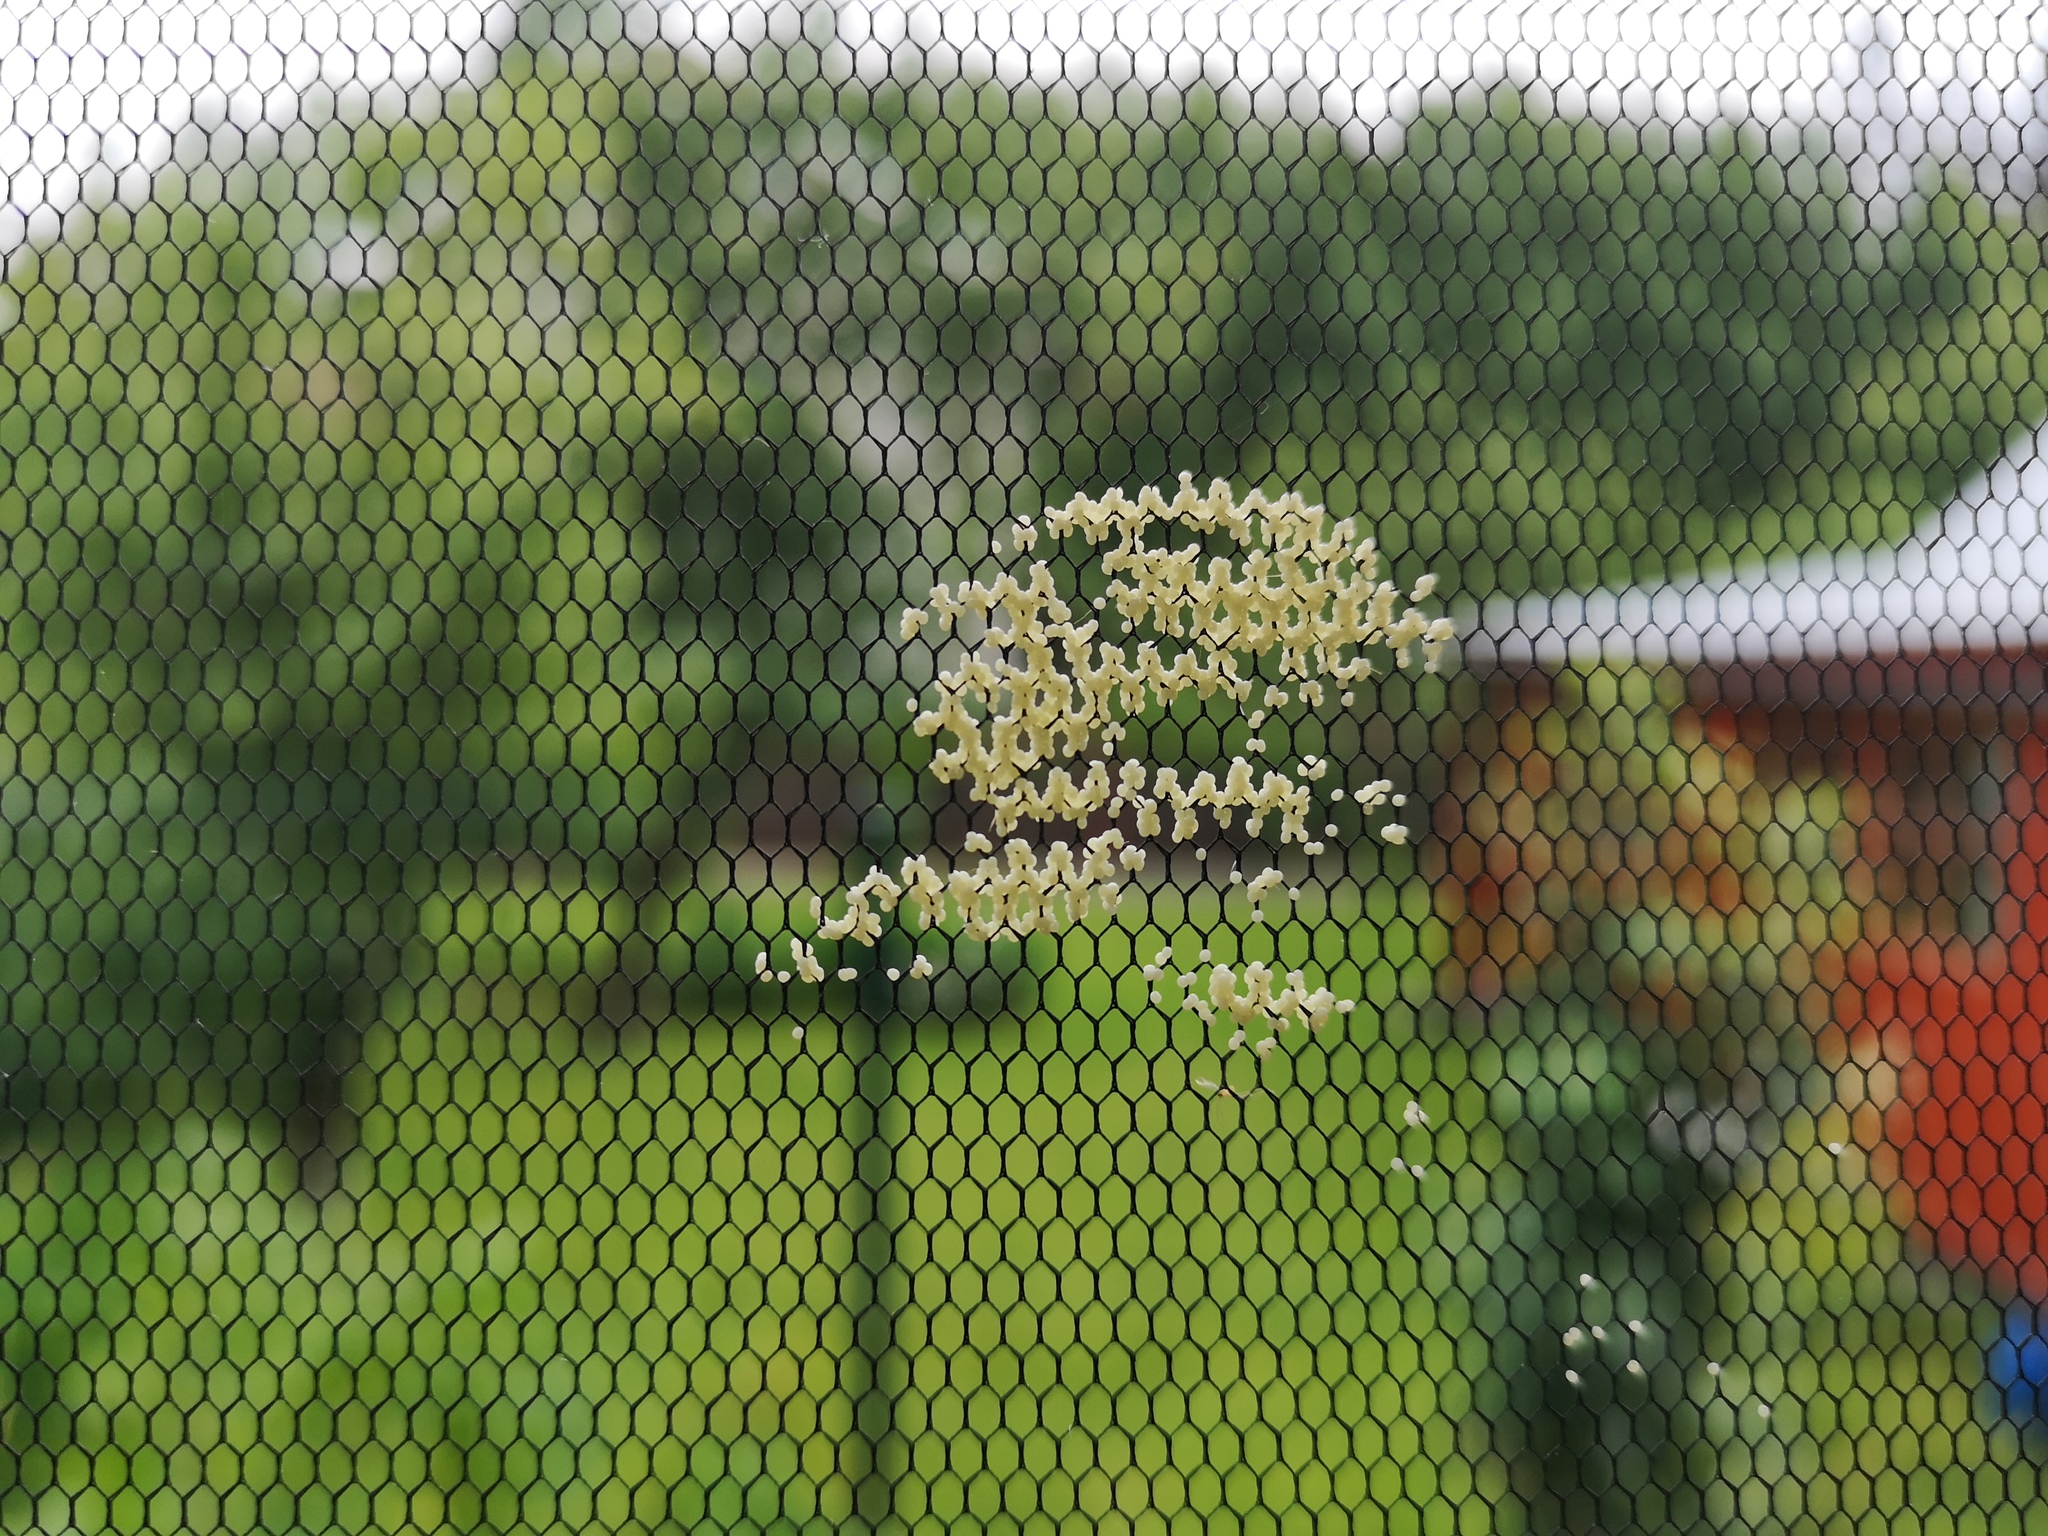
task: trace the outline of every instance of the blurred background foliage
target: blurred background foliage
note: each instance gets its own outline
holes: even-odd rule
[[[638,41],[606,7],[529,9],[488,84],[451,89],[434,115],[300,123],[275,159],[166,168],[143,204],[74,210],[59,241],[14,253],[0,288],[0,1126],[0,1518],[9,1529],[315,1531],[1288,1527],[1378,1507],[1391,1530],[1615,1528],[1615,1499],[1679,1475],[1704,1491],[1669,1527],[1818,1530],[1956,1504],[2040,1515],[2016,1428],[1973,1415],[1988,1302],[1908,1260],[1893,1213],[1824,1146],[1849,1126],[1804,1028],[1857,924],[1853,790],[1742,761],[1703,738],[1668,679],[1598,673],[1504,704],[1471,678],[1388,687],[1379,715],[1294,722],[1287,741],[1436,800],[1441,863],[1465,892],[1501,859],[1530,878],[1446,903],[1426,857],[1359,851],[1278,931],[1219,901],[1192,859],[1061,945],[970,953],[926,990],[864,977],[795,1006],[745,978],[795,905],[871,857],[959,842],[968,812],[918,775],[929,749],[896,723],[936,657],[892,632],[904,595],[989,570],[993,527],[1083,490],[1209,477],[1303,493],[1374,530],[1404,582],[1432,568],[1459,601],[1676,576],[1787,551],[1891,544],[2046,414],[2039,227],[1933,174],[1899,229],[1870,228],[1825,140],[1731,120],[1688,148],[1663,129],[1569,118],[1508,84],[1434,93],[1387,157],[1359,154],[1333,124],[1260,114],[1232,82],[1012,84],[913,67],[860,74],[819,7],[749,49]],[[1207,1045],[1153,1011],[1130,971],[1160,943],[1312,965],[1365,1000],[1347,1038],[1280,1055],[1244,1102],[1193,1095]],[[1593,1408],[1528,1384],[1583,1263],[1609,1288],[1576,1300],[1668,1324],[1650,1373],[1682,1406],[1645,1418],[1617,1357]],[[1233,724],[1198,711],[1145,725],[1161,760],[1212,760]]]

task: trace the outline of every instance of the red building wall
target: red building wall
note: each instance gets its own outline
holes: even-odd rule
[[[1994,904],[1993,935],[1978,944],[1926,940],[1861,946],[1850,957],[1836,1012],[1852,1036],[1851,1060],[1875,1077],[1895,1074],[1896,1093],[1881,1109],[1882,1139],[1914,1209],[1944,1263],[1971,1263],[2035,1301],[2048,1300],[2048,1006],[2048,973],[2042,961],[2048,942],[2048,741],[2032,735],[2017,743],[2016,770],[2007,781],[2005,821],[1994,829],[1993,851],[2003,864],[2004,890]]]

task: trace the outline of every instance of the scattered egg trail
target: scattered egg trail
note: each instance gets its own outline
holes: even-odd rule
[[[1410,1129],[1425,1129],[1430,1125],[1429,1117],[1417,1100],[1409,1099],[1405,1105],[1403,1112],[1403,1124]],[[1409,1173],[1419,1182],[1426,1178],[1428,1165],[1422,1161],[1408,1162],[1397,1156],[1390,1162],[1390,1171],[1397,1173]]]
[[[1628,1353],[1620,1366],[1621,1374],[1647,1382],[1651,1371],[1641,1354],[1650,1325],[1643,1318],[1622,1318],[1618,1329],[1611,1334],[1608,1326],[1588,1320],[1583,1315],[1585,1306],[1601,1283],[1589,1271],[1578,1275],[1577,1293],[1581,1298],[1581,1320],[1562,1330],[1560,1340],[1567,1357],[1580,1350],[1592,1350],[1594,1363],[1598,1363],[1597,1346],[1606,1344],[1611,1337],[1619,1344],[1626,1344]],[[1577,1368],[1566,1366],[1564,1376],[1568,1384],[1576,1387],[1584,1385],[1586,1379]]]

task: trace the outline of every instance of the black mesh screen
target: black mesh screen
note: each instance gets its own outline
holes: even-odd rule
[[[2048,1528],[2048,531],[2048,206],[2039,195],[2046,32],[1994,5],[1894,12],[1367,6],[1208,12],[583,3],[122,8],[0,5],[0,1529],[52,1533],[1035,1531],[2014,1533]]]

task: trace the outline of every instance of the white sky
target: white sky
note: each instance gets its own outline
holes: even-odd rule
[[[1913,6],[1825,0],[1353,0],[1349,5],[1298,0],[1000,6],[987,0],[844,0],[837,29],[861,73],[879,72],[899,46],[949,53],[1009,78],[1177,78],[1225,72],[1284,97],[1291,110],[1351,123],[1353,143],[1409,113],[1421,88],[1479,77],[1547,82],[1566,111],[1704,121],[1731,113],[1848,125],[1837,138],[1846,154],[1866,160],[1866,193],[1898,180],[1925,151],[1966,157],[1999,179],[2012,161],[2048,162],[2048,89],[2043,89],[2048,12],[2003,0],[1957,0]],[[172,157],[241,158],[274,129],[333,110],[335,92],[387,112],[462,78],[484,79],[517,20],[510,0],[0,0],[0,253],[46,231],[77,201],[136,196]],[[720,53],[759,39],[768,26],[756,0],[583,0],[608,31]],[[795,0],[769,0],[781,13],[775,32],[795,29]],[[1864,46],[1874,33],[1890,43],[1890,69]],[[2034,190],[2030,168],[2012,190]]]

